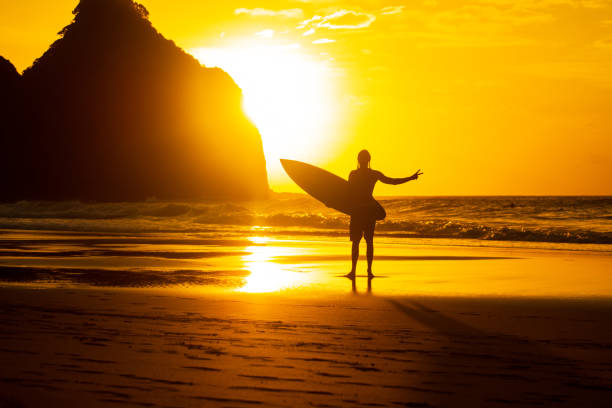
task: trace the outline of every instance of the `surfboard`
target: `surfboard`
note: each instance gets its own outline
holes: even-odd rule
[[[327,206],[343,213],[351,215],[356,211],[356,203],[351,198],[349,194],[349,185],[347,180],[323,169],[303,162],[293,160],[281,159],[281,163],[286,172],[293,181],[307,193]],[[370,202],[364,203],[359,203],[362,209],[364,205],[372,208],[372,213],[376,220],[382,220],[386,217],[386,213],[383,207],[372,197]]]

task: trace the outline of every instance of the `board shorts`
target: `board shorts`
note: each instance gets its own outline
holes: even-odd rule
[[[370,214],[360,214],[351,216],[350,223],[350,240],[355,242],[361,240],[362,236],[365,238],[366,242],[372,242],[373,240],[375,225],[376,221],[374,217]]]

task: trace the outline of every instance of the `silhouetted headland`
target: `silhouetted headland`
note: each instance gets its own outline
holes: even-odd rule
[[[130,0],[81,0],[75,9],[73,22],[60,32],[60,38],[20,76],[9,61],[0,58],[0,83],[3,93],[0,117],[2,158],[0,166],[2,181],[0,200],[97,200],[108,201],[141,200],[153,197],[160,199],[193,200],[214,198],[249,199],[265,197],[269,190],[260,133],[243,113],[241,91],[228,74],[217,68],[205,68],[194,58],[158,33],[148,20],[148,12],[144,7]]]

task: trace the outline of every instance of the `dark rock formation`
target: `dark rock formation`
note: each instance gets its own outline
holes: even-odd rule
[[[169,200],[230,199],[248,199],[265,197],[269,191],[260,134],[243,113],[241,91],[223,70],[203,68],[197,60],[160,35],[148,21],[146,8],[130,0],[81,0],[74,12],[74,21],[62,30],[60,38],[18,78],[5,60],[0,61],[0,86],[14,80],[16,90],[11,97],[22,112],[2,134],[4,159],[0,166],[3,186],[0,190],[1,200],[33,199],[60,200],[68,199],[113,201],[140,200],[152,197]]]
[[[23,101],[22,78],[12,64],[7,60],[0,56],[0,197],[10,196],[16,189],[18,184],[15,175],[16,170],[18,175],[23,168],[18,169],[10,165],[18,161],[16,156],[20,155],[19,151],[20,147],[18,142],[22,136],[22,119],[24,111]]]

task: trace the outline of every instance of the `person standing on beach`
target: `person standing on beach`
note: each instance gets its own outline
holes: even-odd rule
[[[346,276],[354,279],[356,272],[356,267],[359,255],[359,245],[362,237],[364,237],[367,245],[367,251],[368,277],[373,277],[372,269],[373,255],[373,239],[376,220],[374,210],[371,205],[372,199],[372,195],[376,182],[380,181],[386,184],[396,185],[405,183],[412,180],[416,180],[422,174],[419,169],[411,177],[399,178],[393,178],[385,176],[382,172],[374,170],[370,168],[371,155],[367,150],[361,150],[358,155],[358,168],[350,172],[349,179],[349,191],[352,199],[355,203],[355,210],[351,216],[350,223],[350,239],[352,242],[352,267],[350,273]]]

